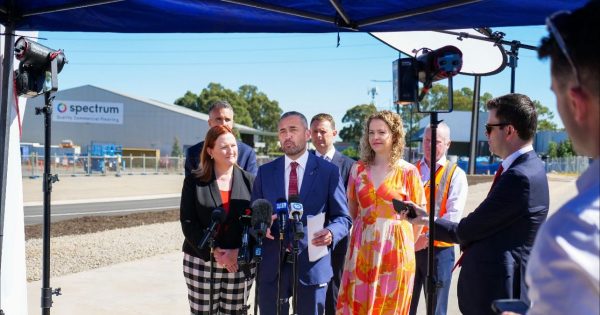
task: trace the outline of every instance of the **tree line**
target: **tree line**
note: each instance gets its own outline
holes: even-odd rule
[[[175,104],[191,109],[195,111],[208,114],[208,109],[210,105],[219,100],[226,100],[233,108],[235,113],[234,118],[235,123],[249,126],[262,131],[275,132],[277,129],[277,123],[282,113],[278,101],[270,99],[265,93],[260,91],[256,86],[246,84],[241,86],[236,90],[227,89],[218,83],[209,83],[207,87],[202,89],[198,94],[188,91],[181,97],[175,100]],[[272,137],[262,137],[262,141],[266,143],[267,150],[272,151],[277,149],[277,140]]]
[[[255,86],[247,84],[241,86],[236,90],[227,89],[218,83],[209,83],[207,87],[203,88],[198,94],[188,91],[173,103],[203,113],[208,113],[209,106],[217,100],[226,100],[233,106],[235,114],[235,122],[263,131],[276,132],[278,120],[282,113],[279,102],[271,99]],[[345,153],[351,156],[358,157],[357,149],[367,117],[376,112],[378,108],[372,103],[369,104],[361,104],[350,107],[342,118],[343,127],[339,132],[340,138],[351,145]],[[422,110],[444,109],[448,107],[447,86],[440,84],[434,84],[427,95],[419,105]],[[401,106],[396,109],[402,117],[407,137],[407,146],[411,143],[408,137],[418,131],[418,122],[428,114],[419,113],[411,106]],[[453,111],[472,111],[474,91],[467,87],[453,90]],[[557,125],[552,121],[554,114],[550,109],[534,99],[534,101],[538,114],[538,130],[557,130]],[[273,137],[263,137],[262,141],[266,142],[269,153],[277,150],[277,140]],[[485,92],[480,96],[479,111],[486,111],[485,103],[493,97],[491,93]]]

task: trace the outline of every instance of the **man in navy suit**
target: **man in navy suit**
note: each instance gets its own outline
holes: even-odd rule
[[[233,129],[234,122],[233,118],[234,114],[232,106],[227,101],[217,101],[210,106],[208,116],[209,114],[208,124],[209,128],[219,125],[225,125],[231,129]],[[251,147],[240,141],[237,141],[238,151],[238,155],[237,164],[243,169],[255,175],[256,175],[257,171],[256,155],[254,151]],[[203,147],[204,141],[202,141],[187,149],[185,164],[185,175],[188,176],[192,171],[198,167],[199,163],[199,156]]]
[[[537,126],[537,115],[534,104],[527,96],[520,94],[509,94],[488,101],[487,106],[489,113],[486,129],[490,151],[503,159],[487,197],[474,211],[457,223],[440,218],[435,221],[435,239],[440,241],[459,243],[464,251],[458,262],[462,264],[457,290],[460,311],[467,315],[476,315],[495,314],[491,308],[492,300],[516,298],[527,301],[527,289],[524,279],[529,256],[537,231],[546,218],[549,205],[548,181],[543,163],[533,150],[532,142]],[[420,216],[416,221],[427,221],[424,216]]]
[[[307,152],[307,142],[310,138],[307,120],[301,113],[291,111],[283,114],[278,122],[278,137],[285,155],[260,167],[254,183],[252,199],[264,198],[275,204],[278,199],[283,198],[287,199],[292,195],[297,195],[303,205],[304,211],[301,221],[304,228],[304,238],[299,241],[299,255],[298,260],[297,313],[303,315],[324,313],[327,285],[332,276],[331,260],[330,253],[315,261],[310,261],[308,254],[308,241],[317,246],[334,247],[342,239],[347,236],[351,223],[345,193],[338,169],[335,165]],[[292,265],[284,259],[279,265],[280,241],[273,239],[272,235],[279,235],[279,222],[274,220],[263,246],[263,258],[259,268],[259,305],[261,314],[270,315],[277,314],[277,276],[280,272],[281,284],[279,290],[281,301],[280,314],[289,314],[289,300],[294,284],[292,277]],[[306,216],[325,213],[326,217],[324,228],[313,235],[307,235]],[[285,248],[289,248],[289,234],[282,243]]]
[[[341,178],[344,184],[344,190],[347,186],[350,171],[355,161],[336,150],[333,144],[337,131],[335,127],[335,121],[331,115],[324,113],[316,114],[310,121],[311,138],[312,142],[316,149],[313,153],[318,157],[322,158],[336,165],[339,169]],[[331,259],[333,271],[333,276],[328,286],[326,301],[326,314],[335,314],[338,293],[340,286],[348,243],[348,237],[346,236],[338,242],[331,252]]]

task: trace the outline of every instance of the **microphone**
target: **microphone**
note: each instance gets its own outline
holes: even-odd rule
[[[246,208],[243,212],[239,219],[243,227],[242,240],[242,244],[238,252],[238,263],[240,267],[246,267],[249,261],[250,256],[248,250],[249,236],[248,236],[251,223],[252,213],[253,213],[252,209]]]
[[[246,208],[241,215],[239,219],[243,226],[250,226],[253,215],[253,209],[249,208]]]
[[[224,222],[226,218],[226,214],[224,209],[219,207],[217,207],[212,211],[211,216],[211,225],[206,231],[198,246],[198,247],[201,251],[206,245],[209,239],[214,237],[215,230],[218,225],[223,223]]]
[[[254,248],[254,260],[258,263],[262,260],[262,240],[266,234],[267,229],[269,228],[272,222],[272,214],[273,210],[272,206],[270,202],[264,199],[258,199],[253,202],[251,206],[252,210],[252,214],[251,223],[254,228],[255,237],[257,241],[257,243]]]
[[[286,229],[286,222],[288,218],[288,204],[286,199],[284,198],[279,198],[276,202],[276,212],[279,223],[279,228],[280,240],[283,240]]]
[[[252,209],[251,224],[254,229],[257,240],[262,239],[266,234],[267,230],[270,226],[272,222],[272,216],[273,208],[270,202],[264,199],[257,199],[252,203],[251,207]]]
[[[291,195],[289,198],[289,214],[294,223],[294,239],[299,240],[304,238],[304,231],[302,221],[301,221],[303,213],[303,206],[298,195]]]
[[[300,221],[302,217],[303,213],[303,206],[298,195],[293,195],[289,197],[289,213],[291,217],[292,217],[294,221]]]

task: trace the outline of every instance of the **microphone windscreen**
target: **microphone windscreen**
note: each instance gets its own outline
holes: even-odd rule
[[[219,207],[216,207],[212,212],[211,216],[211,220],[220,224],[224,222],[226,219],[226,213],[224,209]]]
[[[291,203],[301,203],[300,200],[299,196],[297,195],[290,195],[288,199],[288,202]]]
[[[267,227],[271,225],[272,220],[271,216],[273,211],[272,206],[270,202],[264,199],[258,199],[253,202],[251,206],[252,210],[252,217],[251,222],[252,226],[256,226],[261,223],[265,223]]]

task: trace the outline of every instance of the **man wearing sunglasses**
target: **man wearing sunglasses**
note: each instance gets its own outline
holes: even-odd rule
[[[458,300],[461,313],[468,315],[496,314],[491,307],[493,300],[515,298],[527,301],[527,289],[524,280],[528,259],[537,231],[547,216],[549,205],[549,190],[544,165],[533,149],[532,142],[537,126],[537,115],[534,104],[529,97],[521,94],[509,94],[488,101],[487,106],[489,112],[486,131],[491,152],[503,159],[487,197],[474,211],[457,223],[441,218],[435,220],[436,240],[461,244],[464,253],[457,263],[462,265],[457,286]],[[416,209],[420,216],[411,223],[418,224],[427,222],[425,210]]]
[[[599,208],[600,200],[600,144],[599,135],[600,99],[600,1],[591,1],[584,7],[572,13],[558,12],[546,20],[550,36],[543,39],[539,51],[539,58],[550,57],[552,83],[551,88],[556,96],[558,111],[577,153],[593,158],[594,162],[588,168],[577,180],[578,195],[564,205],[544,224],[536,238],[527,270],[526,280],[529,285],[529,295],[531,306],[527,314],[533,315],[544,314],[600,314],[600,212]]]

